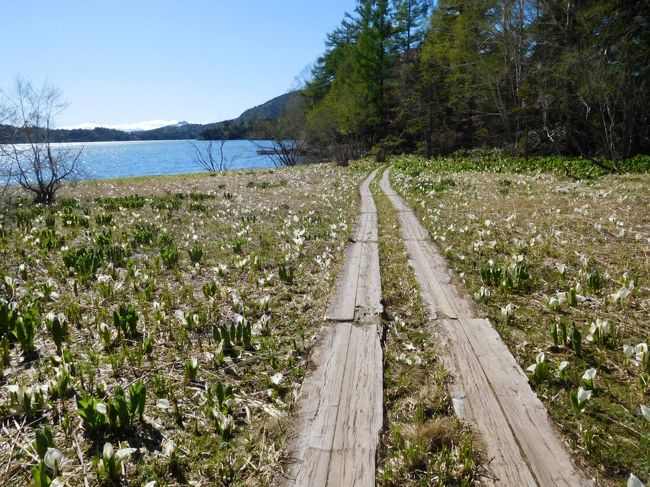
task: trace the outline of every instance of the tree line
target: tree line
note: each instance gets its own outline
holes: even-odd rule
[[[324,155],[343,161],[372,149],[379,159],[390,153],[419,151],[427,157],[464,148],[500,146],[518,154],[556,154],[579,155],[596,160],[619,160],[650,151],[650,2],[643,0],[375,0],[358,0],[356,7],[327,38],[325,51],[316,63],[303,92],[307,105],[301,136]]]

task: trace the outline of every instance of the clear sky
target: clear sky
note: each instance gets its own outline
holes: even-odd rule
[[[244,110],[286,92],[294,86],[296,77],[322,53],[326,34],[338,25],[345,12],[354,9],[355,0],[75,0],[0,0],[3,21],[0,30],[0,44],[3,48],[0,70],[0,87],[8,88],[18,74],[39,83],[46,79],[63,91],[70,106],[57,118],[60,128],[89,123],[110,126],[153,120],[186,121],[204,123],[236,117]]]

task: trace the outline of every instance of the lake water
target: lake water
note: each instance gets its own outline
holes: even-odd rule
[[[158,141],[101,142],[60,144],[52,144],[68,148],[83,147],[81,161],[82,179],[97,179],[206,172],[195,161],[195,152],[192,143],[205,151],[208,145],[208,141],[166,140]],[[259,148],[254,142],[242,140],[224,142],[224,156],[226,160],[233,159],[231,169],[274,167],[273,161],[269,157],[256,154]],[[216,141],[212,144],[214,153],[218,158],[220,142]]]

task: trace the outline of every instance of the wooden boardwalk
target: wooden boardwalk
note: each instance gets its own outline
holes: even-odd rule
[[[306,378],[302,386],[294,432],[289,436],[287,449],[291,461],[284,484],[288,486],[374,486],[376,470],[375,459],[379,436],[383,421],[383,363],[380,339],[381,287],[377,238],[377,220],[376,209],[369,187],[378,172],[374,170],[360,187],[361,211],[346,252],[344,265],[327,313],[327,322],[318,346],[311,358],[313,370]]]
[[[378,172],[374,170],[360,187],[361,211],[346,251],[345,262],[327,312],[327,322],[321,331],[321,338],[311,358],[311,371],[304,381],[291,433],[284,447],[291,461],[281,483],[287,486],[371,487],[375,484],[377,447],[383,420],[383,364],[380,338],[381,288],[376,208],[369,187]],[[447,369],[454,378],[451,390],[455,412],[475,429],[489,459],[487,485],[520,486],[584,486],[593,484],[583,478],[573,465],[568,451],[559,440],[550,423],[544,406],[531,389],[526,376],[488,320],[477,318],[466,290],[454,285],[451,271],[411,209],[392,189],[388,177],[389,171],[385,171],[380,185],[398,212],[401,233],[424,300],[440,333],[440,347]]]
[[[438,321],[445,342],[442,348],[446,355],[446,366],[455,380],[452,386],[453,402],[456,413],[471,424],[480,435],[490,461],[488,468],[493,476],[486,483],[508,486],[569,486],[592,485],[581,476],[572,464],[569,453],[559,440],[550,423],[544,406],[530,387],[527,377],[488,320],[477,319],[466,291],[453,285],[451,271],[413,212],[391,188],[388,169],[383,176],[380,186],[397,210],[403,238],[424,299],[430,311],[431,318]]]

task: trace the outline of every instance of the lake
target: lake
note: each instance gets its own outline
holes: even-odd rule
[[[98,179],[205,172],[195,161],[195,152],[192,143],[206,151],[209,141],[179,140],[156,141],[101,142],[81,143],[53,144],[54,147],[59,146],[68,148],[83,147],[81,161],[82,179]],[[269,157],[257,154],[258,146],[253,142],[245,140],[225,141],[224,148],[224,157],[234,161],[230,169],[274,167],[273,161]],[[214,153],[218,158],[220,141],[214,141],[213,146]]]

